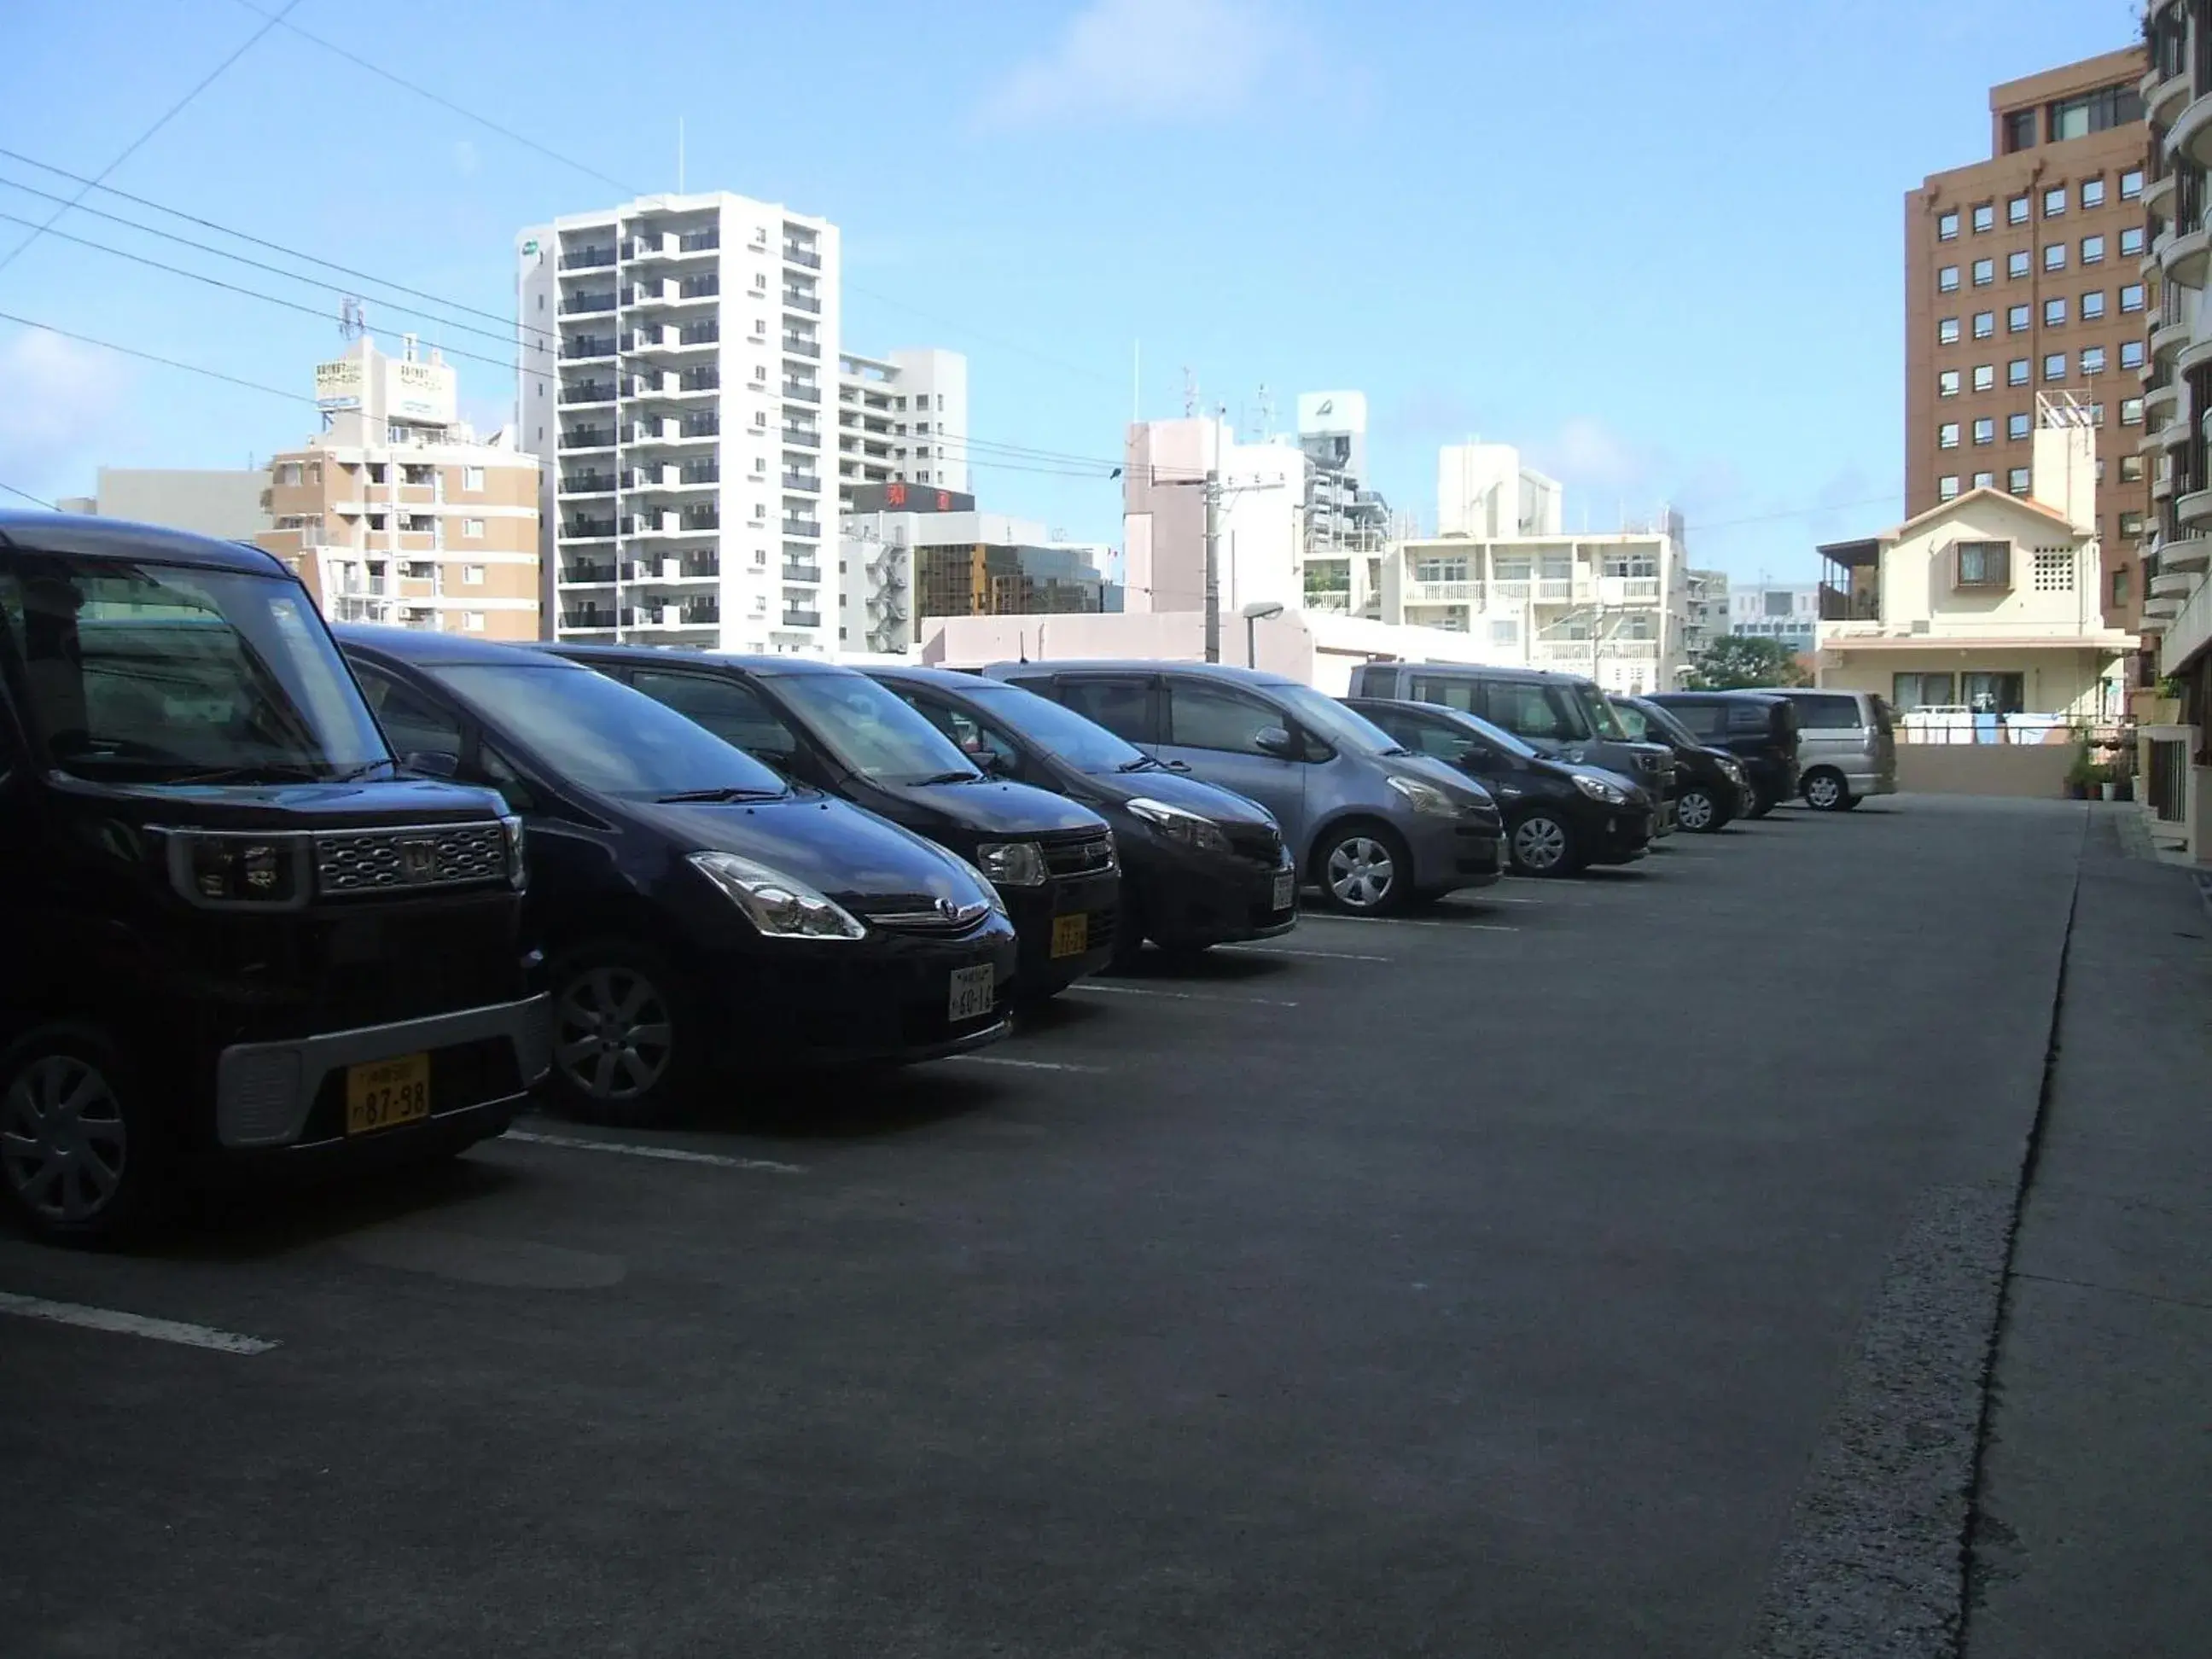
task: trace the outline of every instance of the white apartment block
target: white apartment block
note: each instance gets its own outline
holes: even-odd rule
[[[542,501],[549,608],[556,637],[823,654],[834,641],[838,600],[823,543],[835,530],[836,497],[827,493],[822,456],[836,453],[840,337],[840,230],[826,220],[728,192],[645,197],[614,209],[562,217],[518,237],[521,380],[518,427],[523,445],[544,462]]]
[[[274,457],[266,477],[270,526],[255,540],[293,566],[330,619],[480,635],[490,639],[524,642],[541,638],[540,465],[503,432],[483,442],[458,417],[456,372],[434,350],[423,355],[410,336],[395,358],[363,336],[341,357],[316,367],[316,394],[326,426],[315,438]]]
[[[968,368],[964,355],[936,349],[896,349],[880,359],[844,353],[838,358],[837,459],[841,506],[849,504],[854,489],[895,481],[961,492],[969,489]]]
[[[1487,538],[1556,536],[1562,532],[1563,489],[1559,482],[1522,465],[1519,449],[1510,445],[1471,442],[1443,447],[1438,453],[1438,535]]]
[[[1364,394],[1355,390],[1300,394],[1297,400],[1297,444],[1310,463],[1306,477],[1301,575],[1304,608],[1375,617],[1380,615],[1381,572],[1390,539],[1389,508],[1382,495],[1371,488],[1366,453],[1368,406]]]
[[[1772,639],[1799,653],[1815,649],[1821,608],[1821,589],[1819,584],[1782,584],[1761,582],[1731,591],[1729,632],[1735,635]]]
[[[1686,604],[1683,653],[1686,659],[1693,660],[1705,653],[1716,639],[1726,636],[1730,631],[1730,579],[1725,572],[1709,569],[1689,569],[1686,574]]]

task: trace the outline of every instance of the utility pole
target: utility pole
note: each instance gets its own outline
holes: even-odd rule
[[[1219,548],[1221,489],[1218,470],[1210,469],[1206,475],[1204,485],[1204,640],[1205,660],[1210,664],[1220,661]]]

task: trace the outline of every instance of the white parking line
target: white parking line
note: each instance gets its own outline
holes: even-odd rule
[[[1304,957],[1387,963],[1394,959],[1380,956],[1281,947],[1267,945],[1224,944],[1211,947],[1215,951],[1300,957]]]
[[[599,1152],[709,1166],[793,1175],[805,1173],[804,1166],[768,1160],[749,1158],[644,1144],[614,1142],[589,1138],[510,1130],[501,1139],[505,1141]]]
[[[1301,921],[1322,921],[1370,925],[1437,928],[1459,932],[1474,931],[1497,933],[1517,933],[1522,930],[1517,925],[1346,915],[1334,915],[1304,917]]]
[[[240,1355],[255,1355],[270,1352],[280,1345],[275,1342],[198,1325],[0,1291],[0,1313]]]
[[[1068,1063],[1031,1060],[994,1055],[970,1054],[957,1054],[945,1057],[951,1062],[1063,1073],[1098,1073],[1104,1068]]]
[[[1080,982],[1066,988],[1077,992],[1216,1003],[1229,1003],[1295,1009],[1300,1005],[1296,1000],[1255,997],[1222,995],[1203,993]]]

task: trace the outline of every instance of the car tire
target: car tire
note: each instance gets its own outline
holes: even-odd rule
[[[1516,818],[1507,834],[1507,851],[1515,872],[1524,876],[1549,877],[1573,874],[1582,867],[1578,840],[1571,825],[1556,813],[1539,809]]]
[[[1364,915],[1400,915],[1413,902],[1413,872],[1410,852],[1395,831],[1379,823],[1357,822],[1332,827],[1316,847],[1311,864],[1326,903],[1340,913]]]
[[[556,1108],[568,1115],[614,1125],[645,1125],[665,1117],[680,1102],[698,1071],[697,1024],[680,980],[665,957],[650,946],[630,941],[602,941],[563,952],[549,970],[553,1056],[547,1091]]]
[[[0,1194],[35,1237],[57,1243],[97,1248],[124,1243],[158,1218],[173,1196],[176,1149],[173,1127],[155,1115],[121,1050],[95,1029],[66,1024],[36,1030],[0,1056]]]
[[[1765,818],[1773,811],[1776,802],[1774,798],[1763,790],[1754,788],[1745,815],[1747,818],[1754,821]]]
[[[1675,821],[1678,828],[1687,833],[1711,834],[1717,830],[1726,820],[1720,802],[1711,791],[1703,786],[1693,786],[1678,797],[1675,805]]]
[[[1821,812],[1848,810],[1852,802],[1845,780],[1841,774],[1829,768],[1819,768],[1809,773],[1801,781],[1801,793],[1808,806]]]

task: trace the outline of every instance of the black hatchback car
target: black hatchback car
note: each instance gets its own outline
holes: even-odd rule
[[[1099,813],[1115,830],[1122,866],[1121,908],[1115,935],[1117,963],[1129,965],[1147,938],[1169,954],[1188,954],[1217,944],[1270,937],[1290,931],[1297,921],[1297,870],[1278,825],[1267,810],[1244,797],[1178,772],[1070,708],[1004,682],[937,669],[888,667],[867,670],[929,720],[986,773],[1061,793]]]
[[[1013,994],[1024,1002],[1048,997],[1110,962],[1118,921],[1120,880],[1113,833],[1101,817],[1073,801],[1024,784],[988,779],[939,731],[890,690],[854,670],[813,659],[672,653],[640,648],[562,646],[557,653],[621,680],[793,779],[860,805],[951,850],[981,870],[1003,896],[1021,942]]]
[[[1615,696],[1610,699],[1617,718],[1633,739],[1667,744],[1674,751],[1676,823],[1685,832],[1705,834],[1716,833],[1751,807],[1753,797],[1748,775],[1742,763],[1727,750],[1703,744],[1666,708],[1641,696]]]
[[[1651,694],[1647,701],[1666,710],[1701,742],[1733,753],[1744,766],[1753,798],[1746,815],[1755,819],[1765,817],[1778,803],[1795,797],[1799,787],[1798,721],[1796,709],[1785,696],[1745,691],[1683,691]]]
[[[1627,779],[1601,769],[1549,759],[1526,741],[1472,715],[1438,705],[1356,697],[1344,701],[1408,749],[1454,766],[1481,782],[1497,801],[1504,821],[1508,856],[1518,873],[1545,876],[1571,874],[1592,865],[1622,865],[1644,858],[1652,837],[1656,806],[1650,794]]]
[[[392,744],[413,769],[496,788],[526,825],[532,871],[524,920],[550,957],[553,1085],[570,1109],[618,1121],[654,1117],[714,1069],[742,1062],[909,1062],[985,1045],[1003,1036],[1016,956],[1013,932],[990,886],[940,848],[816,790],[797,787],[694,723],[605,677],[538,652],[415,630],[346,627],[337,637]]]

